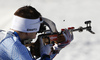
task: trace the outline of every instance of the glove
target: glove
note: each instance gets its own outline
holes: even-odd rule
[[[73,39],[73,35],[72,30],[69,30],[65,29],[65,37],[67,42],[67,40],[72,41]]]
[[[50,55],[52,45],[51,44],[47,44],[49,45],[46,45],[42,47],[41,48],[40,50],[41,56],[45,54],[46,55]]]
[[[40,54],[41,56],[45,54],[46,55],[50,55],[51,49],[53,45],[51,44],[44,45],[43,42],[42,37],[40,37]]]
[[[69,30],[65,29],[65,32],[64,30],[63,34],[65,38],[65,42],[60,43],[62,44],[69,44],[73,39],[73,35],[72,30]]]

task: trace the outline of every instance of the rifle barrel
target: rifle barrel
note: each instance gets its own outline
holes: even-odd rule
[[[87,29],[87,27],[83,27],[85,28],[81,27],[79,28],[71,30],[74,31],[72,32],[77,31],[81,32],[86,29]]]

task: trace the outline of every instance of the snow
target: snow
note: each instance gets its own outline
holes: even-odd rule
[[[9,28],[11,25],[12,18],[14,13],[18,8],[23,6],[26,5],[30,5],[34,7],[41,13],[43,17],[46,17],[50,19],[55,22],[56,25],[59,32],[61,29],[62,28],[67,28],[73,26],[76,28],[80,27],[81,26],[85,26],[84,21],[90,20],[92,21],[93,31],[95,31],[96,35],[95,33],[94,35],[86,31],[82,32],[83,33],[75,32],[74,33],[74,39],[71,43],[71,44],[66,47],[62,50],[61,51],[54,59],[55,60],[100,60],[100,36],[99,38],[100,31],[99,33],[100,29],[99,27],[100,19],[99,21],[100,17],[99,18],[100,14],[100,0],[0,0],[0,21],[1,19],[0,25],[0,29],[9,30]],[[63,21],[64,20],[66,21]]]

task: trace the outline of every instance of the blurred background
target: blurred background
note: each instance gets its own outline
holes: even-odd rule
[[[66,47],[62,50],[61,51],[54,59],[55,60],[100,60],[100,36],[99,38],[100,30],[100,26],[99,28],[100,22],[100,0],[0,0],[0,29],[5,30],[9,30],[9,29],[11,25],[12,20],[14,12],[19,8],[26,5],[30,5],[36,8],[42,15],[42,16],[50,19],[55,22],[56,25],[59,32],[62,28],[74,27],[77,28],[81,26],[87,26],[84,23],[85,21],[90,20],[92,21],[92,26],[93,26],[92,30],[95,31],[96,35],[95,33],[94,35],[86,31],[82,32],[83,33],[75,32],[74,33],[74,39],[71,43],[71,44]]]

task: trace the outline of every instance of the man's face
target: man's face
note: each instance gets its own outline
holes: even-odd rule
[[[34,33],[27,33],[28,40],[29,39],[35,39],[36,37],[37,32],[32,32]]]

